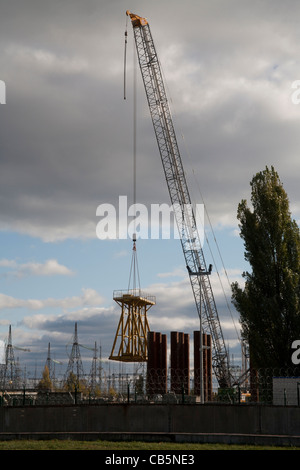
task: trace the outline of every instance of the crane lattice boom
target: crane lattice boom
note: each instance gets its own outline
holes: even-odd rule
[[[196,224],[196,220],[192,206],[172,119],[158,58],[148,22],[146,19],[127,11],[127,15],[131,18],[139,63],[152,120],[170,196],[173,207],[178,228],[181,238],[181,243],[199,317],[201,317],[203,331],[211,334],[213,347],[212,354],[212,365],[220,387],[230,386],[230,377],[227,351],[225,345],[209,277],[211,271],[207,269]],[[187,211],[187,207],[191,209]]]

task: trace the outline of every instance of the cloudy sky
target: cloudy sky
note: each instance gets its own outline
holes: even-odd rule
[[[205,228],[207,235],[204,250],[207,261],[215,266],[212,281],[225,340],[237,361],[240,351],[233,317],[238,319],[230,302],[229,281],[239,280],[246,267],[236,219],[237,206],[241,199],[250,197],[250,181],[255,173],[272,164],[278,172],[289,197],[293,218],[300,220],[300,195],[299,190],[300,106],[296,86],[300,76],[299,52],[300,34],[300,5],[293,1],[265,0],[249,2],[245,0],[187,0],[184,4],[176,0],[130,0],[53,0],[49,2],[37,0],[2,0],[0,24],[1,54],[0,80],[6,83],[6,104],[0,104],[0,241],[0,339],[5,340],[11,323],[14,345],[31,349],[30,353],[18,350],[18,355],[28,371],[44,369],[49,341],[53,357],[67,364],[74,326],[77,320],[80,343],[90,347],[101,344],[103,359],[109,356],[120,313],[113,297],[114,289],[127,289],[133,243],[129,240],[99,240],[96,234],[98,205],[118,204],[119,196],[126,195],[130,202],[133,192],[133,37],[130,23],[128,27],[127,70],[127,99],[123,100],[123,55],[127,8],[148,19],[163,69],[180,147],[193,201],[206,204]],[[198,320],[179,240],[138,240],[139,271],[143,289],[156,296],[157,304],[149,312],[150,329],[167,333],[175,329],[189,333],[198,328]],[[139,71],[138,73],[137,101],[137,201],[149,207],[154,204],[170,202]],[[86,349],[81,352],[88,360],[92,353]]]

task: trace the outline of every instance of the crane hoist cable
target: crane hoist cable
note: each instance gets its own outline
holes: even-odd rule
[[[139,272],[137,255],[136,248],[136,242],[135,235],[134,233],[133,242],[132,256],[131,265],[129,278],[128,287],[128,291],[131,290],[135,290],[133,291],[139,290],[140,292],[140,279]]]
[[[206,217],[209,223],[210,228],[213,238],[224,272],[230,291],[231,289],[231,284],[229,278],[221,252],[218,243],[211,220],[208,211],[207,206],[204,200],[200,187],[199,182],[196,176],[194,168],[192,166],[192,174],[202,201]],[[215,268],[226,304],[227,308],[232,320],[238,340],[242,346],[242,342],[240,336],[228,299],[221,277],[219,270],[217,269],[217,265],[204,225],[204,219],[202,222],[202,227],[205,238],[206,243],[209,249]],[[172,114],[174,114],[174,107],[175,107],[171,92],[164,71],[163,66],[160,62],[160,66],[166,89],[168,90],[168,94],[169,100],[172,105]],[[191,163],[191,157],[186,141],[185,137],[181,129],[181,137],[185,147],[186,153],[190,163]],[[201,218],[199,217],[196,219],[201,220]]]
[[[125,35],[124,52],[124,100],[126,100],[126,71],[127,53],[127,41],[128,33],[127,28],[128,22],[128,18],[126,15],[126,23],[124,37]]]
[[[229,277],[219,245],[217,240],[211,219],[208,211],[207,206],[204,200],[196,174],[194,168],[192,168],[192,173],[204,208],[206,218],[207,218],[209,225],[213,238],[214,243],[216,247],[218,255],[220,259],[222,266],[229,288],[231,290],[231,285]],[[220,272],[219,272],[214,254],[211,247],[211,244],[208,238],[207,233],[204,226],[204,220],[203,222],[203,230],[205,238],[206,244],[208,246],[215,268],[218,278],[221,287],[228,311],[231,317],[232,322],[239,342],[242,347],[242,342],[239,331],[234,318],[223,283]],[[191,158],[186,144],[185,138],[182,132],[181,133],[182,139],[185,145],[187,155],[191,162]]]
[[[133,47],[133,206],[136,211],[136,182],[137,152],[137,58],[136,54],[135,47]],[[131,264],[129,278],[128,287],[128,291],[131,289],[135,290],[138,289],[140,290],[140,280],[137,256],[136,241],[136,221],[134,218],[134,228],[132,238],[133,243]],[[127,33],[128,18],[126,14],[126,24],[124,36],[125,36],[124,51],[124,101],[127,97],[127,92],[126,88],[127,84],[126,80],[127,64],[127,45],[128,31]]]

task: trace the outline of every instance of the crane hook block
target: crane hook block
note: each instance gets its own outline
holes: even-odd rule
[[[147,20],[146,19],[139,16],[133,13],[131,13],[128,9],[126,12],[127,17],[128,16],[130,16],[132,23],[133,27],[140,26],[144,26],[148,24]]]

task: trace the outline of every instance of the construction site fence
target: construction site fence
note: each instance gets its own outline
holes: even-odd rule
[[[48,405],[119,403],[182,403],[186,404],[205,403],[257,404],[290,405],[300,406],[300,368],[278,369],[262,369],[249,371],[242,376],[242,381],[237,377],[233,379],[229,387],[220,388],[214,377],[203,375],[203,399],[201,400],[199,377],[199,372],[184,370],[148,370],[143,373],[127,374],[113,374],[109,376],[99,377],[91,383],[88,377],[81,377],[74,383],[67,383],[66,379],[52,379],[48,389],[39,382],[34,384],[30,382],[15,384],[3,384],[0,388],[0,406]]]

